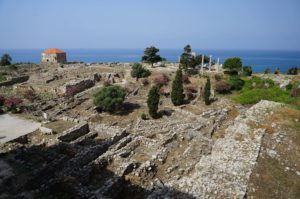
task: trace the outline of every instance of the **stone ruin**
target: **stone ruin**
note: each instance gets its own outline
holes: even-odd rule
[[[243,112],[231,123],[225,124],[229,109],[225,108],[205,112],[201,115],[197,115],[178,109],[174,109],[169,117],[165,116],[160,121],[148,120],[138,120],[134,125],[123,128],[104,124],[86,123],[80,123],[62,133],[45,135],[45,139],[39,143],[32,142],[35,135],[28,135],[28,142],[27,147],[12,147],[9,152],[1,153],[1,159],[6,160],[0,164],[2,169],[6,169],[6,174],[0,178],[0,198],[64,198],[146,198],[150,199],[159,198],[229,198],[233,196],[237,198],[244,198],[247,191],[247,183],[258,155],[264,130],[254,127],[253,123],[267,115],[269,110],[281,107],[281,104],[264,101]],[[227,125],[224,139],[213,140],[212,135],[226,124]],[[7,163],[16,167],[14,169],[10,168]]]

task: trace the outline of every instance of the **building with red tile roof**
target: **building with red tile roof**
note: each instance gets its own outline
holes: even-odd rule
[[[50,63],[63,63],[67,62],[66,57],[66,53],[63,51],[59,49],[55,48],[51,48],[44,50],[42,53],[42,62],[47,63],[47,62]]]

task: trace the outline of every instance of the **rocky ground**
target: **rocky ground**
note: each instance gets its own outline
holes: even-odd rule
[[[130,67],[125,64],[98,64],[92,65],[77,64],[57,66],[53,65],[36,67],[25,71],[30,77],[26,83],[1,88],[2,92],[13,93],[19,90],[31,88],[42,94],[21,116],[43,122],[42,128],[19,139],[0,145],[0,198],[148,198],[300,198],[300,134],[299,130],[300,112],[282,104],[268,101],[262,101],[250,107],[241,106],[221,95],[211,106],[205,106],[200,99],[179,107],[172,106],[169,97],[161,97],[159,109],[163,116],[159,119],[141,120],[140,114],[147,111],[146,102],[149,86],[145,86],[130,77]],[[128,94],[122,111],[117,114],[98,113],[92,103],[92,96],[107,80],[124,87]],[[176,69],[175,65],[166,68],[152,69],[153,76],[163,73],[172,78]],[[197,88],[203,86],[203,79],[193,76],[190,84]],[[75,97],[65,97],[62,93],[69,91],[76,91]],[[49,121],[43,121],[42,112],[46,113]],[[170,90],[170,85],[164,88]]]

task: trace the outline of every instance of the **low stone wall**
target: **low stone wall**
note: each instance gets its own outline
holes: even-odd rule
[[[85,123],[81,123],[63,132],[57,139],[61,141],[68,142],[72,141],[88,133],[89,133],[89,127],[88,123],[84,122]]]
[[[63,96],[67,95],[68,96],[72,96],[76,94],[94,86],[94,81],[90,79],[83,79],[79,80],[73,80],[67,83],[63,86],[59,88],[58,87],[57,94]]]
[[[26,82],[29,78],[29,76],[19,76],[21,77],[17,77],[11,78],[11,79],[0,83],[0,87],[3,86],[11,86],[18,83]]]

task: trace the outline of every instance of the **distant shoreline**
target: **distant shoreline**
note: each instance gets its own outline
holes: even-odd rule
[[[274,50],[209,50],[193,49],[198,54],[203,54],[212,55],[214,59],[220,58],[220,62],[223,63],[226,58],[233,57],[241,57],[243,61],[243,65],[248,65],[252,66],[254,72],[262,72],[268,67],[272,72],[278,67],[282,72],[286,72],[288,68],[297,66],[300,67],[300,51]],[[101,63],[124,62],[139,62],[143,53],[143,49],[63,49],[67,54],[67,60],[71,62],[76,61],[81,61],[86,63],[103,62]],[[21,62],[29,62],[37,64],[41,62],[41,52],[45,49],[0,49],[0,54],[9,53],[13,59],[12,63]],[[159,54],[170,62],[177,62],[179,57],[183,50],[181,49],[167,49],[161,48]]]

